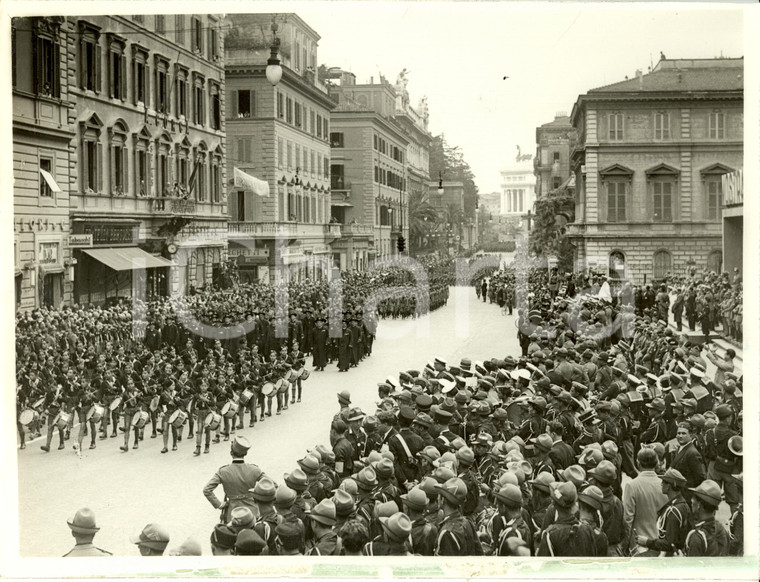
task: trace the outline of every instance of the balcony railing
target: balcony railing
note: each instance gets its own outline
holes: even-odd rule
[[[337,176],[331,176],[331,191],[335,192],[338,191],[343,191],[350,190],[352,185],[351,181],[347,180],[343,177]]]
[[[197,205],[195,200],[187,199],[181,199],[162,197],[152,197],[147,199],[150,211],[156,214],[195,214]]]
[[[290,223],[267,222],[228,222],[228,233],[240,233],[256,237],[265,238],[285,237],[293,238],[317,237],[321,238],[327,235],[335,237],[341,237],[341,232],[340,225],[334,224],[330,225],[294,222]]]
[[[339,226],[343,236],[372,236],[374,232],[374,228],[372,225],[364,224],[344,224]]]

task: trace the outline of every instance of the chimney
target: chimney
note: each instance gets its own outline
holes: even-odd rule
[[[639,81],[639,88],[642,89],[643,87],[643,74],[641,69],[636,69],[636,77]]]

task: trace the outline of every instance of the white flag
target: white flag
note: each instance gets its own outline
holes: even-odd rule
[[[240,187],[253,192],[259,196],[269,196],[270,191],[268,182],[256,178],[234,167],[234,187]]]

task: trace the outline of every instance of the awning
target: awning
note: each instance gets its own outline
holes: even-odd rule
[[[44,179],[47,183],[51,190],[56,193],[61,193],[62,191],[58,184],[56,182],[52,175],[44,169],[40,168],[39,170]]]
[[[331,201],[331,206],[342,207],[353,207],[353,204],[350,203],[345,201]]]
[[[236,168],[234,168],[234,179],[233,183],[235,187],[243,188],[251,191],[259,196],[269,196],[270,191],[268,182],[256,178]]]
[[[157,257],[150,254],[137,247],[126,247],[122,248],[83,249],[83,252],[110,268],[116,271],[124,271],[143,268],[167,267],[172,266],[172,262],[161,257]]]

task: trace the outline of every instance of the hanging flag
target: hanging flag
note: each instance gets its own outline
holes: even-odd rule
[[[268,182],[258,179],[234,167],[234,179],[233,183],[234,187],[241,188],[251,191],[257,195],[263,197],[268,197],[270,193],[269,185]]]
[[[188,185],[188,196],[191,196],[193,192],[196,180],[198,169],[200,165],[200,158],[196,157],[192,172],[189,178]]]

